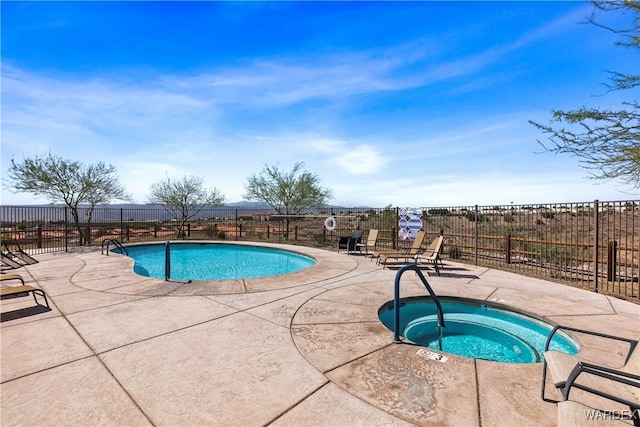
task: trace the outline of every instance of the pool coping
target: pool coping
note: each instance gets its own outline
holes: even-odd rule
[[[506,313],[509,316],[522,319],[528,323],[534,323],[548,329],[547,335],[558,323],[549,321],[537,315],[502,304],[490,301],[471,299],[463,297],[442,296],[438,298],[442,304],[459,302],[465,305],[471,305],[480,306],[485,305],[490,307],[492,312],[498,311]],[[484,359],[504,363],[513,363],[517,364],[536,363],[542,362],[540,348],[536,348],[533,344],[524,340],[516,334],[512,334],[499,328],[488,325],[483,325],[502,333],[513,336],[515,335],[515,339],[523,341],[522,344],[531,349],[531,351],[536,360],[532,362],[505,361],[492,359]],[[570,351],[578,352],[580,348],[579,339],[570,333],[561,330],[556,333],[556,337],[561,337],[573,347]],[[434,313],[412,319],[407,322],[402,329],[408,334],[408,329],[410,325],[423,318],[428,317],[430,321],[437,321],[437,315],[434,309]],[[431,297],[427,295],[425,296],[412,296],[401,299],[401,303],[427,301],[432,301]],[[380,313],[385,309],[390,311],[389,306],[393,307],[393,301],[389,301],[378,309],[379,318],[388,329],[393,330],[393,325],[386,324],[382,319]],[[402,340],[415,345],[425,346],[419,342],[409,338],[403,334]],[[468,314],[475,314],[464,311],[457,312],[453,317],[453,322],[459,322],[460,318],[456,314],[463,314],[464,318]],[[452,319],[452,313],[445,311],[447,315],[444,332],[446,332],[446,327]],[[448,352],[443,350],[433,349],[433,351],[438,351],[449,354],[474,358],[474,357],[461,354]],[[393,323],[393,319],[389,319],[388,323]],[[492,319],[496,318],[492,316],[486,316]],[[543,337],[546,341],[547,334]],[[530,326],[524,326],[526,329]]]
[[[269,248],[275,248],[311,257],[317,262],[313,265],[300,271],[284,274],[255,278],[212,280],[195,280],[187,283],[183,280],[166,280],[138,275],[133,270],[134,260],[125,255],[115,254],[109,255],[124,258],[122,268],[140,278],[135,287],[127,286],[109,289],[111,291],[136,295],[213,295],[258,292],[309,285],[338,277],[358,267],[356,263],[349,259],[335,260],[330,256],[331,252],[325,250],[288,244],[276,244],[256,242],[213,241],[171,241],[171,244],[215,244],[236,245]],[[87,281],[82,285],[89,289],[107,291],[99,285],[92,287],[91,281]],[[142,246],[152,244],[161,244],[165,242],[146,242],[140,243],[127,244],[126,247],[133,246]],[[76,280],[84,283],[81,275]],[[144,284],[144,290],[139,289],[139,284]]]

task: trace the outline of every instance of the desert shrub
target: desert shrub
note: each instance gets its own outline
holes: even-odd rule
[[[572,254],[570,250],[566,248],[556,245],[554,245],[541,247],[540,256],[542,262],[549,263],[562,266],[567,266],[571,264],[572,258]]]
[[[324,234],[322,233],[315,233],[312,235],[313,241],[314,241],[318,244],[320,244],[324,242]]]
[[[488,222],[489,218],[485,215],[481,214],[476,215],[475,212],[468,211],[466,214],[466,217],[469,221],[474,222],[474,221],[481,222]]]
[[[216,236],[218,232],[217,227],[214,223],[213,225],[207,225],[204,230],[204,233],[206,237],[212,238]]]
[[[427,211],[428,215],[437,215],[444,216],[449,215],[449,210],[445,208],[433,208],[435,209],[430,209]]]
[[[112,230],[106,227],[102,226],[96,229],[94,233],[94,237],[97,238],[105,236],[109,236],[112,234]]]

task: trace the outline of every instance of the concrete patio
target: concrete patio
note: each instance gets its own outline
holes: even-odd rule
[[[96,248],[35,256],[41,262],[17,270],[29,284],[46,290],[52,310],[35,307],[32,297],[1,300],[1,426],[131,426],[144,425],[173,426],[355,426],[406,425],[483,426],[552,426],[557,424],[557,405],[540,399],[542,364],[508,364],[450,356],[445,363],[423,357],[419,346],[392,343],[393,334],[378,321],[377,309],[392,298],[395,271],[379,267],[367,258],[305,247],[280,245],[315,257],[319,263],[307,270],[273,278],[189,283],[166,282],[133,274],[131,259],[118,255],[104,256]],[[493,301],[562,324],[636,339],[640,337],[640,305],[554,283],[491,269],[448,262],[439,277],[432,270],[428,279],[437,294]],[[626,348],[580,335],[581,355],[596,362],[620,367]],[[402,296],[425,295],[424,289],[413,273],[402,276]],[[587,395],[577,393],[573,396],[595,406],[604,404]],[[560,396],[548,385],[549,397]],[[606,402],[607,410],[623,409]]]

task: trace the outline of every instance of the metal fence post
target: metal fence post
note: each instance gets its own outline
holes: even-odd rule
[[[397,227],[393,226],[391,232],[392,230],[392,249],[397,249],[397,235],[396,228]]]
[[[38,248],[42,248],[43,246],[43,234],[42,225],[40,222],[37,226],[37,246]]]
[[[599,289],[599,235],[600,231],[599,226],[599,202],[596,198],[594,201],[594,258],[594,292],[598,293]]]
[[[398,238],[399,226],[397,231],[395,225],[392,229],[393,236],[392,237],[392,247],[395,251],[397,248],[398,242]],[[400,209],[401,208],[397,207],[395,209],[395,221],[397,225],[398,223],[399,213]]]
[[[614,240],[610,240],[608,243],[607,262],[607,281],[615,281],[616,273],[617,252],[617,248],[618,242]]]
[[[478,265],[478,255],[479,247],[478,249],[479,230],[478,226],[479,218],[479,208],[477,204],[475,206],[474,212],[474,216],[475,220],[474,223],[474,245],[475,261],[475,265]]]
[[[64,215],[65,219],[64,224],[64,236],[65,236],[64,240],[64,244],[65,252],[69,251],[68,250],[68,208],[66,205],[64,208]]]
[[[507,234],[505,237],[505,263],[510,265],[511,261],[511,234]]]

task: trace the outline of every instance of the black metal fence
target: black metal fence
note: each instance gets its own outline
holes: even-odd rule
[[[511,271],[528,276],[538,277],[639,301],[640,253],[640,200],[623,201],[484,206],[420,207],[422,228],[430,240],[443,233],[445,237],[443,257],[468,263]],[[106,238],[115,238],[123,242],[162,241],[181,238],[199,240],[238,240],[296,244],[318,247],[335,248],[337,239],[357,228],[364,230],[364,236],[371,229],[379,229],[377,249],[399,249],[411,243],[398,237],[398,216],[401,208],[335,208],[292,216],[279,215],[272,210],[216,208],[203,209],[183,227],[162,208],[122,208],[96,207],[89,225],[86,220],[88,212],[81,208],[79,228],[73,221],[70,210],[64,207],[0,206],[1,235],[3,240],[17,240],[23,248],[34,254],[66,250],[80,245],[80,233],[90,237],[85,240],[98,245]],[[336,218],[336,228],[328,231],[324,222],[329,215]]]

